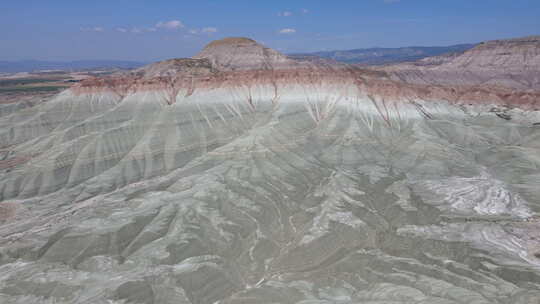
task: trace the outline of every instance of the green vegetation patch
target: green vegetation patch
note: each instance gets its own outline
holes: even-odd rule
[[[62,79],[54,78],[21,78],[19,79],[4,79],[0,80],[0,87],[10,86],[23,85],[31,84],[44,83],[62,81]]]
[[[23,87],[25,86],[22,86],[18,87],[0,87],[0,93],[11,93],[32,92],[47,92],[58,91],[66,88],[69,86],[31,86]]]

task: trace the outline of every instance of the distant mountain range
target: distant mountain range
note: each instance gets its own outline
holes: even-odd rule
[[[295,59],[312,60],[319,58],[328,59],[340,62],[356,64],[376,65],[415,61],[432,56],[436,56],[448,53],[460,53],[473,48],[476,44],[458,44],[460,45],[427,47],[420,47],[416,46],[395,48],[372,48],[345,50],[325,51],[309,53],[303,53],[289,54],[288,56]]]
[[[427,57],[436,56],[448,53],[461,53],[474,47],[476,44],[460,44],[449,46],[421,47],[381,48],[372,48],[345,50],[325,51],[309,53],[297,53],[288,55],[290,58],[314,61],[329,60],[353,64],[376,65],[416,61]],[[146,64],[146,62],[110,60],[97,60],[59,61],[22,60],[24,61],[0,61],[0,72],[8,73],[25,72],[30,72],[42,70],[80,70],[104,68],[110,69],[111,68],[130,69],[140,67]]]
[[[65,62],[61,61],[51,61],[29,60],[24,60],[20,61],[0,61],[0,72],[8,73],[25,72],[30,72],[42,70],[80,70],[104,68],[116,68],[127,69],[136,68],[144,65],[147,63],[132,61],[108,60],[90,60],[68,61]]]

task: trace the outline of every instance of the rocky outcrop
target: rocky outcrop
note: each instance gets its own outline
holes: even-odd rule
[[[484,42],[456,57],[452,60],[444,64],[444,68],[457,68],[469,70],[490,70],[490,69],[522,72],[527,71],[540,71],[540,36],[532,36],[527,37],[503,40],[496,40]]]
[[[540,35],[521,38],[502,40],[497,40],[481,43],[475,47],[461,54],[452,54],[434,57],[429,57],[413,63],[401,64],[388,66],[380,69],[388,72],[394,80],[417,84],[436,84],[448,86],[456,85],[465,86],[479,85],[494,86],[500,86],[512,89],[525,90],[540,90]]]
[[[199,59],[204,58],[209,60],[217,68],[224,71],[245,70],[251,70],[258,69],[265,70],[283,68],[292,68],[297,67],[298,63],[288,58],[282,54],[272,49],[263,46],[250,38],[233,37],[211,42],[198,54],[192,58]]]
[[[355,88],[359,95],[372,95],[406,101],[419,98],[425,100],[444,100],[454,104],[493,104],[532,110],[540,108],[539,102],[540,69],[533,68],[538,64],[538,39],[533,37],[518,39],[486,42],[462,54],[452,54],[424,59],[415,63],[367,69],[328,61],[293,60],[248,38],[227,38],[209,43],[201,52],[192,58],[167,60],[146,66],[128,74],[87,80],[72,88],[75,93],[111,91],[120,96],[140,91],[161,89],[168,92],[167,103],[174,103],[178,94],[191,95],[194,90],[218,88],[226,86],[238,87],[260,85],[272,85],[277,92],[295,84],[306,85],[313,83],[343,83]],[[514,54],[503,60],[496,54]],[[518,64],[514,64],[519,58],[524,59]]]
[[[209,59],[204,58],[200,59],[182,58],[178,59],[171,59],[154,63],[148,65],[130,72],[128,75],[135,77],[140,77],[145,79],[149,79],[163,77],[198,77],[210,75],[217,72],[216,68]]]

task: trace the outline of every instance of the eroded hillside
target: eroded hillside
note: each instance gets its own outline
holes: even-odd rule
[[[366,70],[348,66],[295,61],[244,37],[213,42],[194,58],[164,61],[127,73],[85,80],[45,103],[0,117],[0,267],[0,303],[494,303],[534,303],[540,299],[540,188],[540,120],[538,91],[511,86],[479,84],[426,84],[395,80],[393,72]]]

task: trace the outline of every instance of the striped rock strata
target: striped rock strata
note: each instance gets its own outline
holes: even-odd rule
[[[540,35],[527,37],[502,40],[487,41],[461,54],[450,54],[442,56],[430,57],[411,63],[392,65],[382,68],[390,74],[392,79],[417,84],[436,84],[449,86],[456,85],[468,85],[499,86],[521,90],[536,91],[540,90]]]
[[[297,62],[244,38],[212,42],[197,58],[168,60],[126,74],[87,80],[44,103],[0,116],[0,303],[470,303],[536,303],[540,298],[540,243],[538,235],[540,203],[540,115],[536,109],[539,93],[507,87],[423,85],[396,81],[389,72]]]

